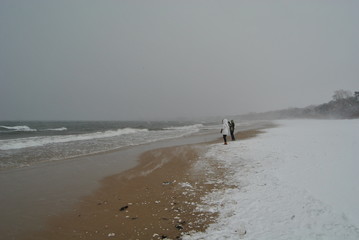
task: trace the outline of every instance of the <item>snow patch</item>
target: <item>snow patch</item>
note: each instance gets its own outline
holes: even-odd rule
[[[233,188],[217,190],[209,194],[204,198],[205,204],[197,207],[197,211],[219,212],[218,222],[210,225],[205,233],[196,233],[184,236],[183,239],[312,239],[359,239],[359,210],[357,204],[359,200],[359,180],[357,176],[359,150],[358,146],[359,132],[359,120],[288,120],[277,122],[281,127],[268,129],[266,133],[245,141],[230,142],[228,146],[213,144],[206,154],[207,158],[215,159],[220,166],[228,169],[225,184],[237,186]]]

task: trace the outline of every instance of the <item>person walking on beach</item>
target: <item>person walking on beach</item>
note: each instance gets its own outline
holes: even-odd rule
[[[235,127],[235,124],[233,120],[232,119],[229,123],[228,121],[231,137],[232,141],[235,141],[234,131]]]
[[[221,132],[223,136],[224,141],[224,145],[227,145],[227,139],[226,139],[229,132],[229,128],[228,121],[227,119],[223,119],[222,124],[223,124],[221,130]]]

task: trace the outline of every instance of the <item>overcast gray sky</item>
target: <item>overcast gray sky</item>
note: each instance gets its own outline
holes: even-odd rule
[[[154,120],[206,116],[222,116],[318,104],[330,101],[334,91],[340,89],[355,91],[359,89],[359,1],[304,0],[222,1],[199,0],[177,1],[140,1],[40,0],[0,0],[0,120]]]

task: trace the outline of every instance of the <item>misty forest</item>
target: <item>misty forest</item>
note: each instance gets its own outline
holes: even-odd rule
[[[254,119],[263,119],[272,120],[277,119],[300,118],[327,119],[348,119],[359,118],[359,92],[352,93],[351,91],[347,90],[336,90],[333,95],[331,101],[318,105],[312,105],[302,108],[290,108],[281,110],[271,111],[260,113],[251,113],[239,116],[243,119],[253,120]]]

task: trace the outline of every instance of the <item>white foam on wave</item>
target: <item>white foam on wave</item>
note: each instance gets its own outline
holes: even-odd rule
[[[34,137],[24,138],[5,140],[0,140],[0,150],[8,150],[42,146],[49,144],[58,143],[63,143],[75,141],[81,141],[95,139],[114,137],[127,134],[133,134],[143,132],[147,132],[149,129],[141,129],[126,128],[122,129],[119,129],[115,131],[96,132],[94,133],[74,135],[56,136],[46,136]]]
[[[23,126],[0,126],[0,127],[8,130],[19,131],[30,132],[37,131],[37,129],[33,129],[25,125]]]
[[[45,129],[45,131],[65,131],[68,129],[65,127],[59,127],[61,128],[57,128]]]
[[[195,124],[193,125],[182,126],[176,127],[168,127],[163,129],[166,130],[179,130],[183,131],[184,130],[195,131],[199,131],[201,127],[202,129],[203,125],[204,124]]]

